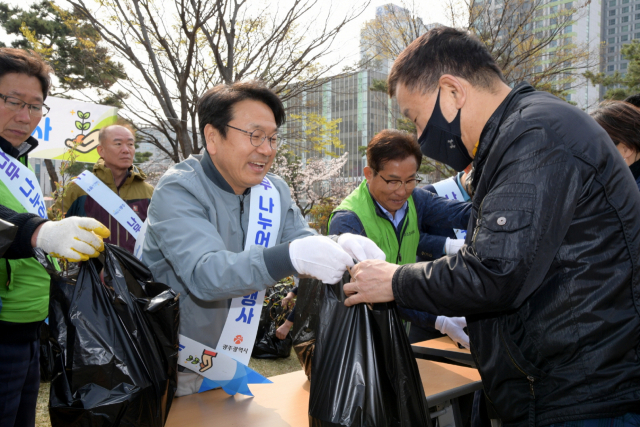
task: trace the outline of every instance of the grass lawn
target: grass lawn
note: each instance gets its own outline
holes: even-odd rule
[[[257,359],[251,358],[249,367],[266,377],[274,376],[291,372],[297,371],[302,369],[295,353],[292,348],[290,357],[285,359]],[[36,427],[51,427],[49,419],[48,406],[50,387],[50,383],[41,383],[36,411]]]

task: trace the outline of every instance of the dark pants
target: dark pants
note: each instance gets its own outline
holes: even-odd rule
[[[0,343],[0,427],[35,427],[35,413],[40,381],[39,350],[39,339],[31,342],[14,344]]]

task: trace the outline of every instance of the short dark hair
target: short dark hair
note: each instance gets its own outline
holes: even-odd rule
[[[640,109],[629,103],[622,101],[603,101],[591,115],[601,127],[605,130],[616,145],[621,143],[630,148],[640,152]]]
[[[278,128],[285,122],[285,113],[283,103],[276,94],[261,82],[255,81],[247,81],[245,82],[236,82],[232,84],[222,84],[218,85],[204,93],[198,102],[199,129],[203,139],[205,138],[204,131],[206,125],[211,124],[224,137],[226,137],[226,126],[233,118],[233,105],[244,100],[252,100],[261,102],[267,105],[272,111]]]
[[[419,169],[422,159],[422,153],[419,145],[413,135],[407,132],[393,129],[385,129],[374,136],[369,143],[366,150],[367,164],[377,173],[383,169],[386,162],[393,160],[403,160],[409,157],[413,156],[416,160]]]
[[[14,73],[25,74],[32,77],[36,77],[39,81],[41,85],[43,94],[43,101],[47,97],[51,82],[50,74],[52,70],[48,63],[43,60],[40,55],[33,51],[14,48],[0,48],[0,78],[7,74]]]
[[[503,74],[485,45],[475,36],[467,32],[448,27],[440,26],[429,31],[412,42],[395,60],[388,78],[388,88],[390,96],[394,96],[398,84],[402,83],[411,91],[419,89],[424,93],[431,91],[436,87],[441,76],[447,74],[462,78],[468,81],[473,85],[487,89],[493,89],[497,79],[505,83]]]
[[[634,94],[636,95],[632,95],[626,98],[624,101],[633,105],[640,108],[640,94]]]

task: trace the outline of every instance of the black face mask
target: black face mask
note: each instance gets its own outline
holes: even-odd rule
[[[418,140],[422,153],[426,156],[451,167],[459,172],[464,170],[473,160],[469,154],[461,139],[461,133],[460,120],[461,110],[458,110],[458,114],[450,124],[442,114],[439,101],[440,93],[439,90],[433,112],[423,132]]]

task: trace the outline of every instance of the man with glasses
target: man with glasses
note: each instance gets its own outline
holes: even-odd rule
[[[203,94],[198,103],[199,127],[207,148],[202,155],[192,156],[170,169],[159,181],[148,211],[147,230],[143,246],[142,259],[150,268],[156,280],[166,283],[180,293],[181,315],[180,334],[223,353],[227,347],[223,342],[230,327],[248,331],[249,335],[238,333],[247,362],[253,345],[250,328],[257,327],[262,300],[258,293],[291,275],[308,275],[330,283],[338,283],[347,267],[353,265],[354,251],[362,258],[377,256],[380,251],[371,240],[356,236],[343,242],[343,247],[328,237],[320,236],[310,228],[291,198],[289,187],[281,178],[268,173],[278,148],[278,129],[285,119],[284,107],[276,94],[261,84],[253,82],[238,82],[231,85],[219,85]],[[178,376],[178,397],[211,388],[199,373],[208,368],[206,364],[195,368],[197,372],[182,370]],[[237,315],[232,315],[237,300],[242,300],[243,310]]]
[[[427,251],[433,253],[455,253],[457,246],[452,244],[450,239],[432,239],[424,232],[428,227],[466,228],[469,218],[470,204],[446,199],[420,188],[415,188],[419,182],[418,171],[422,158],[420,147],[414,138],[408,133],[396,130],[383,130],[369,142],[366,153],[368,166],[364,168],[365,181],[355,190],[333,211],[329,224],[329,234],[341,235],[338,240],[349,237],[350,233],[368,237],[376,243],[385,254],[387,262],[400,265],[415,263],[417,253]],[[463,329],[466,325],[464,318],[448,318],[444,316],[436,316],[423,312],[400,308],[401,316],[422,328],[435,328],[468,348],[468,338]]]
[[[75,261],[85,260],[98,254],[103,247],[101,238],[110,236],[108,230],[96,220],[88,218],[71,218],[55,222],[47,221],[43,203],[38,205],[38,214],[33,213],[34,205],[40,197],[37,179],[28,167],[28,153],[39,145],[31,135],[48,108],[44,104],[50,84],[50,67],[37,55],[20,49],[0,48],[0,194],[1,216],[14,222],[20,229],[7,253],[0,260],[0,298],[2,303],[0,313],[0,427],[17,426],[35,426],[35,410],[40,381],[39,356],[39,329],[48,314],[50,276],[33,256],[33,247],[39,247],[51,255]]]

